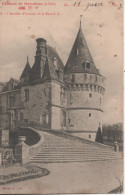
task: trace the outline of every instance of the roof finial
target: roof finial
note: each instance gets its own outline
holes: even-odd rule
[[[82,15],[80,15],[80,29],[81,27],[81,23]]]
[[[29,63],[29,57],[27,55],[27,63]]]

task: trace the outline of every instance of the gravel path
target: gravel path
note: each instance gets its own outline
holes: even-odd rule
[[[17,183],[9,184],[4,186],[5,189],[3,189],[3,186],[0,186],[0,193],[4,194],[8,193],[9,194],[46,194],[51,193],[49,194],[62,193],[106,193],[118,187],[119,186],[119,182],[117,178],[119,178],[122,182],[123,178],[123,169],[122,160],[115,160],[109,161],[111,160],[107,161],[90,162],[76,163],[62,163],[42,164],[38,164],[36,165],[47,169],[50,171],[50,175],[43,177],[25,181]]]

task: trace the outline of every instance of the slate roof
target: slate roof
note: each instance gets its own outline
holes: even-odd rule
[[[19,81],[13,78],[11,78],[5,85],[2,90],[2,92],[3,92],[7,91],[12,90],[12,85],[11,87],[10,84],[14,84],[14,88],[13,89],[16,89],[17,85],[18,85]]]
[[[49,72],[49,75],[50,79],[59,81],[59,79],[56,72],[56,68],[58,71],[62,71],[64,70],[64,66],[61,59],[58,54],[57,52],[53,47],[47,46],[47,59],[46,63],[44,67],[44,70],[42,80],[44,77],[45,73]],[[55,67],[54,62],[54,58],[58,59],[57,60],[57,67]]]
[[[24,78],[27,74],[28,72],[29,74],[31,72],[31,68],[27,57],[27,62],[25,67],[20,77],[20,78]]]
[[[68,59],[64,70],[65,74],[72,73],[88,73],[92,74],[101,75],[95,65],[93,59],[91,55],[85,39],[82,31],[81,26],[80,27],[78,33],[73,46],[70,54]],[[91,65],[91,69],[87,69],[83,68],[83,64],[87,61],[89,61]]]
[[[57,68],[59,71],[63,71],[64,70],[64,66],[60,57],[59,56],[59,55],[56,50],[57,49],[55,49],[52,47],[48,45],[47,44],[46,50],[47,48],[46,60],[43,71],[42,80],[43,81],[47,80],[51,80],[51,79],[53,80],[60,81],[56,72],[56,68],[54,64],[54,58],[58,59],[57,60]],[[37,67],[35,65],[35,69],[36,68],[40,69],[40,65],[38,62]],[[32,74],[34,74],[34,66],[33,66],[32,70]],[[40,73],[40,70],[39,71]]]

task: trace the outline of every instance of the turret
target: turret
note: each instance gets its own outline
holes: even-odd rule
[[[96,67],[88,47],[82,31],[81,24],[81,20],[80,23],[80,27],[75,41],[68,59],[64,70],[64,75],[67,91],[67,104],[68,116],[67,129],[76,135],[88,139],[95,141],[96,132],[99,126],[102,127],[102,116],[103,110],[102,106],[103,102],[103,95],[105,90],[104,87],[105,78],[101,75],[99,71]]]
[[[20,77],[20,81],[23,82],[29,82],[31,78],[31,68],[29,63],[29,59],[27,55],[27,60],[26,65]]]

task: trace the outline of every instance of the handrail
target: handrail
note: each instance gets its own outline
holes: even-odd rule
[[[22,124],[21,128],[25,128],[30,129],[37,133],[40,137],[40,140],[35,144],[31,146],[28,146],[29,152],[29,159],[36,155],[37,154],[38,154],[41,149],[42,145],[44,141],[44,137],[39,133],[40,132],[35,129],[34,128],[23,125]]]
[[[39,134],[40,138],[39,142],[37,144],[30,146],[29,147],[29,156],[30,158],[36,155],[37,153],[38,155],[38,153],[41,149],[41,147],[44,141],[44,137],[38,133],[38,131],[31,127],[27,127],[30,129],[31,129]]]

